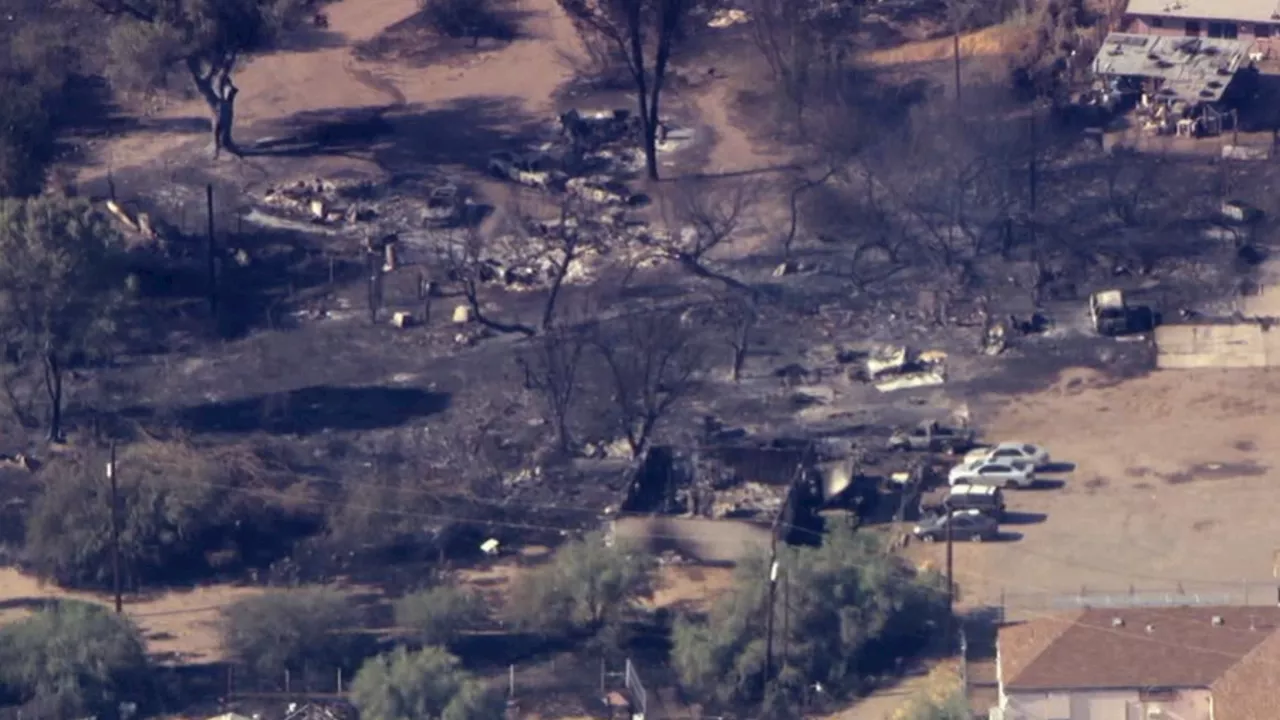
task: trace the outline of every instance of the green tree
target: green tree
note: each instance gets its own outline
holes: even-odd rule
[[[74,718],[100,714],[113,715],[121,702],[148,703],[151,688],[149,664],[142,639],[136,627],[126,618],[95,604],[67,600],[0,629],[0,683],[7,692],[35,711],[33,716]]]
[[[256,456],[236,450],[202,450],[183,443],[146,441],[120,447],[117,458],[120,475],[117,510],[120,523],[120,549],[127,588],[201,570],[208,551],[229,549],[220,546],[206,547],[213,530],[250,521],[259,501],[229,492],[228,488],[257,478],[265,472]],[[39,576],[67,586],[104,588],[112,582],[110,487],[104,472],[106,452],[63,452],[38,471],[44,490],[35,502],[27,523],[24,552],[27,560]]]
[[[581,539],[568,542],[559,548],[549,564],[535,571],[518,586],[512,602],[520,623],[528,629],[549,634],[568,634],[578,632],[598,632],[623,620],[638,600],[651,594],[655,565],[652,555],[629,545],[616,542],[609,544],[602,533],[593,533]]]
[[[306,588],[273,593],[241,600],[224,610],[223,635],[224,645],[235,659],[261,678],[283,678],[286,670],[295,677],[310,676],[329,680],[337,669],[354,670],[370,646],[371,638],[361,631],[360,616],[346,596],[335,590],[324,588]]]
[[[886,652],[901,653],[923,645],[936,622],[945,616],[944,592],[935,575],[920,576],[902,560],[887,552],[879,538],[840,526],[828,534],[819,548],[783,548],[778,555],[780,578],[774,602],[774,678],[769,679],[777,691],[796,694],[804,685],[819,682],[835,693],[855,691],[866,671],[892,663]],[[707,619],[681,617],[674,629],[673,662],[685,685],[725,703],[758,699],[765,682],[770,567],[767,558],[758,556],[739,565],[734,589],[717,603]]]
[[[485,619],[486,613],[483,599],[476,593],[449,586],[440,586],[405,595],[394,604],[395,621],[398,628],[412,634],[415,640],[423,645],[448,645],[462,633],[473,628]]]
[[[57,127],[69,118],[70,81],[77,71],[82,47],[92,46],[91,38],[82,37],[77,28],[67,26],[66,17],[56,8],[43,7],[36,11],[0,1],[0,15],[10,17],[6,25],[6,42],[0,45],[0,96],[5,99],[0,105],[0,197],[29,195],[39,192],[43,182],[45,165],[54,155]],[[83,106],[77,109],[83,116]]]
[[[426,647],[415,653],[402,648],[370,659],[359,669],[351,688],[353,702],[365,720],[486,720],[502,716],[504,704],[500,696],[490,691],[461,668],[458,659],[440,647]]]
[[[120,237],[111,225],[85,201],[54,197],[40,197],[28,199],[0,199],[0,324],[7,347],[23,362],[40,362],[50,405],[49,438],[56,441],[62,439],[63,380],[66,367],[74,355],[106,353],[125,294],[124,272],[120,259]]]
[[[308,0],[80,0],[108,17],[112,22],[109,46],[112,61],[111,74],[118,83],[151,88],[165,87],[174,71],[186,75],[211,112],[213,152],[215,160],[222,150],[239,155],[232,133],[237,88],[232,79],[238,63],[245,55],[268,48],[279,33],[302,18]]]

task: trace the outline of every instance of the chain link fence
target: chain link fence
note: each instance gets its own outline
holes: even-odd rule
[[[1082,587],[1079,592],[1058,594],[1050,593],[1000,592],[998,607],[1003,621],[1029,620],[1046,614],[1090,608],[1143,608],[1189,606],[1274,606],[1280,603],[1280,581],[1241,581],[1237,583],[1203,583],[1158,587],[1131,585],[1126,588],[1098,588]]]

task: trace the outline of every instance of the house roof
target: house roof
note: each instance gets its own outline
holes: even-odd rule
[[[1126,10],[1128,14],[1176,18],[1266,23],[1280,22],[1280,4],[1275,0],[1130,0]]]
[[[1280,698],[1280,685],[1242,682],[1255,664],[1262,663],[1274,674],[1280,667],[1280,607],[1199,606],[1146,608],[1090,608],[1003,627],[999,632],[1000,674],[1005,691],[1143,688],[1214,688],[1216,702],[1252,703],[1249,693],[1267,693],[1272,717]],[[1222,618],[1221,625],[1214,625],[1214,617]]]
[[[1164,81],[1155,98],[1169,102],[1181,101],[1192,105],[1220,100],[1237,71],[1246,64],[1254,43],[1246,40],[1149,35],[1113,32],[1107,35],[1093,62],[1093,71],[1102,76],[1143,77]]]

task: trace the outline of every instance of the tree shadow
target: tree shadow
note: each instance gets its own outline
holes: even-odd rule
[[[490,153],[499,149],[519,150],[546,134],[547,125],[528,115],[523,109],[521,99],[506,97],[472,97],[457,100],[445,106],[428,110],[418,107],[406,108],[394,116],[398,138],[396,143],[375,149],[374,159],[385,171],[394,172],[429,165],[459,165],[486,172]]]
[[[444,412],[450,405],[450,394],[410,388],[313,386],[280,393],[255,396],[236,400],[209,403],[177,410],[177,423],[192,432],[246,433],[260,431],[276,434],[308,435],[329,430],[359,431],[395,427],[415,419]],[[149,416],[150,410],[134,409],[123,414]]]
[[[341,48],[347,46],[348,40],[343,33],[330,30],[314,21],[286,33],[275,42],[272,47],[272,51],[295,52],[306,52],[327,49]]]
[[[329,109],[300,113],[281,123],[282,132],[277,136],[261,140],[246,147],[246,154],[275,157],[307,157],[329,155],[359,155],[376,163],[392,173],[420,170],[426,165],[461,165],[480,170],[486,169],[489,154],[494,150],[518,148],[545,134],[546,128],[522,111],[518,97],[468,97],[437,107],[428,108],[421,105],[395,105]]]
[[[44,597],[21,597],[0,601],[0,610],[8,610],[19,609],[34,612],[38,612],[50,610],[57,608],[63,604],[62,600],[56,598]]]
[[[526,28],[528,20],[537,14],[517,7],[511,1],[484,2],[477,0],[478,5],[493,5],[482,9],[473,29],[463,28],[426,8],[384,29],[374,37],[356,44],[352,53],[357,59],[370,62],[394,62],[417,68],[441,63],[457,56],[497,50],[518,39],[527,37]]]
[[[305,157],[342,154],[369,150],[377,141],[393,132],[394,128],[384,116],[395,106],[365,106],[365,107],[326,109],[297,113],[281,123],[285,134],[261,139],[245,146],[242,150],[246,156]]]

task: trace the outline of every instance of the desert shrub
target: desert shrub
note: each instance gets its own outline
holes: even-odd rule
[[[408,594],[394,604],[394,614],[397,627],[409,633],[415,640],[423,645],[448,645],[461,633],[473,628],[485,619],[486,615],[483,598],[476,593],[449,586],[440,586]]]
[[[426,647],[415,653],[402,648],[370,659],[361,668],[352,685],[353,701],[365,720],[416,720],[420,718],[438,718],[442,720],[485,720],[502,716],[504,702],[499,695],[490,691],[461,668],[458,658],[439,647]]]
[[[944,589],[935,574],[921,575],[885,549],[879,538],[839,527],[827,535],[821,548],[782,548],[777,559],[788,586],[789,604],[778,599],[774,604],[776,682],[770,685],[777,700],[793,703],[806,683],[820,682],[833,694],[856,692],[866,676],[893,666],[894,658],[922,648],[946,611]],[[686,687],[727,704],[759,699],[764,682],[764,670],[770,569],[768,559],[762,555],[739,564],[734,590],[721,598],[707,618],[685,617],[677,621],[674,631],[673,663]]]
[[[305,588],[267,594],[241,600],[225,609],[222,626],[224,645],[231,656],[253,674],[269,682],[283,678],[286,671],[305,682],[313,678],[330,683],[337,670],[354,670],[368,653],[373,639],[361,631],[360,614],[345,595],[335,590],[324,588]]]
[[[57,129],[75,119],[73,114],[84,109],[74,107],[70,100],[70,88],[75,75],[80,54],[66,29],[60,25],[64,18],[56,11],[41,15],[34,11],[15,13],[6,30],[6,43],[0,45],[0,96],[5,99],[0,105],[0,196],[19,196],[37,193],[41,188],[46,164],[53,158]]]
[[[962,680],[955,666],[951,665],[940,665],[931,671],[924,686],[909,698],[894,714],[892,720],[968,720],[973,716],[964,691]]]
[[[129,587],[197,575],[208,567],[208,553],[225,549],[230,530],[253,521],[261,511],[261,499],[231,491],[235,486],[259,479],[265,471],[257,457],[245,450],[203,450],[183,443],[146,441],[120,448],[117,460],[122,564]],[[110,488],[103,470],[107,454],[88,452],[63,456],[39,470],[44,490],[33,506],[26,530],[25,560],[38,575],[67,586],[108,588],[112,581]]]
[[[60,603],[0,629],[0,684],[13,700],[28,707],[23,717],[74,718],[98,715],[113,716],[121,702],[131,702],[146,706],[152,687],[151,672],[143,641],[136,627],[125,617],[96,604],[71,601]]]
[[[623,543],[607,543],[603,533],[594,533],[562,545],[549,563],[533,572],[518,585],[512,600],[512,606],[520,624],[528,630],[550,635],[600,632],[625,619],[637,600],[649,595],[652,589],[655,562],[652,555]]]

